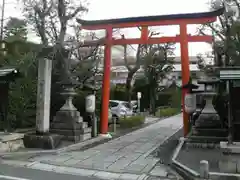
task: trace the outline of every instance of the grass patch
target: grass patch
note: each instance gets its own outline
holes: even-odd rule
[[[181,112],[181,110],[177,108],[169,108],[171,107],[167,108],[160,109],[156,112],[156,116],[159,117],[169,117],[177,114]]]
[[[133,117],[129,117],[121,118],[119,122],[120,126],[120,128],[126,129],[127,128],[131,128],[142,125],[143,123],[144,125],[145,118],[142,116],[131,116]]]

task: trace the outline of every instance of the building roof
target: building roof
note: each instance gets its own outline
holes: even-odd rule
[[[112,72],[123,73],[127,73],[128,71],[128,69],[124,66],[112,66],[111,69]],[[174,67],[173,72],[181,72],[181,64],[175,64],[173,65]],[[200,71],[197,65],[198,64],[192,64],[188,65],[190,66],[190,71]],[[145,70],[141,67],[138,71],[138,72],[142,72]],[[100,68],[98,68],[102,70],[104,68],[102,67]]]
[[[123,60],[122,56],[118,56],[120,57],[112,57],[112,66],[121,66],[125,65],[124,58]],[[136,58],[133,56],[128,56],[127,59],[128,64],[131,65],[135,65],[136,63]],[[197,56],[190,56],[189,58],[189,62],[193,64],[197,63],[198,59]],[[173,62],[176,63],[181,63],[181,57],[179,56],[175,57],[174,56]],[[172,61],[172,56],[171,59]]]
[[[171,86],[174,82],[176,83],[177,87],[182,87],[182,81],[181,79],[177,80],[165,78],[166,79],[163,79],[161,83],[159,85],[163,87],[167,87]],[[112,78],[111,81],[112,84],[125,84],[126,82],[126,78]],[[197,85],[199,86],[197,90],[200,91],[204,91],[204,85],[202,84],[197,84],[197,80],[193,80],[192,83]],[[133,82],[131,83],[134,83],[134,79]]]
[[[189,56],[189,61],[190,63],[194,63],[198,61],[198,60],[197,56]],[[177,56],[172,60],[175,62],[181,63],[181,56]]]
[[[205,87],[204,89],[204,84],[199,84],[198,85],[197,80],[192,80],[192,83],[200,87],[196,90],[200,91],[204,91]],[[178,87],[182,87],[182,80],[178,80],[177,79],[176,84]]]

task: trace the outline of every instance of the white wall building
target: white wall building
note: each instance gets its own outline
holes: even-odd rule
[[[112,63],[111,72],[112,77],[111,78],[111,82],[114,84],[124,84],[126,83],[126,79],[128,74],[128,70],[124,64],[124,61],[121,59],[112,58]],[[167,78],[163,80],[163,84],[165,84],[170,81],[170,82],[174,80],[175,81],[181,86],[182,77],[181,72],[181,57],[176,57],[174,60],[174,70],[169,74],[168,74]],[[191,56],[189,57],[190,63],[190,67],[191,75],[193,79],[196,79],[201,76],[201,73],[197,65],[197,57],[195,56]],[[141,67],[137,72],[135,75],[135,78],[139,76],[143,75],[144,71],[145,70]],[[128,61],[130,64],[134,64],[135,62],[134,58],[130,56]]]

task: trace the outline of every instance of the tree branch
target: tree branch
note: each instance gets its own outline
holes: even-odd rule
[[[53,22],[53,20],[56,16],[55,17],[50,15],[50,22],[51,28],[50,28],[54,38],[55,38],[55,43],[57,41],[58,37],[58,31],[56,25],[57,24]]]
[[[141,65],[142,56],[141,58],[142,45],[138,45],[136,56],[136,64],[134,68],[135,73],[140,67]]]
[[[74,9],[76,10],[72,13],[68,15],[67,16],[68,21],[69,20],[73,18],[80,12],[86,12],[87,10],[87,8],[82,5],[81,5],[76,9]]]
[[[126,68],[127,66],[128,71],[131,71],[132,69],[128,62],[127,57],[127,45],[124,45],[124,61]]]
[[[211,28],[211,30],[215,32],[215,33],[220,39],[224,41],[225,39],[224,35],[218,30],[214,27],[212,26],[214,25],[208,24],[206,25]]]
[[[233,0],[234,4],[235,3],[239,10],[240,10],[240,2],[239,4],[238,0]]]

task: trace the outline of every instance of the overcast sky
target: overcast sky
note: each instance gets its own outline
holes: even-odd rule
[[[208,4],[209,0],[123,0],[119,1],[115,0],[92,0],[89,7],[89,13],[83,18],[91,20],[102,19],[117,18],[135,16],[161,15],[166,14],[188,13],[209,11],[209,6]],[[190,55],[195,55],[198,53],[203,53],[207,51],[211,50],[211,46],[205,43],[190,43],[189,52]],[[164,34],[163,35],[167,36],[167,35],[171,36],[175,35],[179,33],[179,28],[175,26],[171,26],[167,27],[162,27],[158,29],[153,29],[160,32]],[[126,32],[128,37],[135,37],[139,36],[138,29],[130,30],[128,29]],[[193,26],[188,26],[188,33],[195,34],[197,30],[197,26],[191,25]],[[177,46],[176,55],[180,55],[180,49],[178,44]]]
[[[187,13],[198,12],[202,12],[210,10],[208,4],[209,0],[90,0],[89,10],[88,14],[82,18],[92,20],[100,19],[119,18],[123,17],[138,16],[158,15],[165,14]],[[17,0],[6,0],[6,18],[11,16],[18,17],[22,17],[21,6],[17,3]],[[191,55],[195,55],[198,53],[202,53],[211,50],[211,46],[205,43],[190,43],[189,54]],[[162,27],[157,30],[165,35],[175,35],[179,33],[177,27]],[[137,37],[139,34],[137,29],[133,29],[125,31],[127,37]],[[196,33],[196,26],[188,27],[188,33],[192,34]],[[179,47],[177,44],[176,56],[180,53]]]

